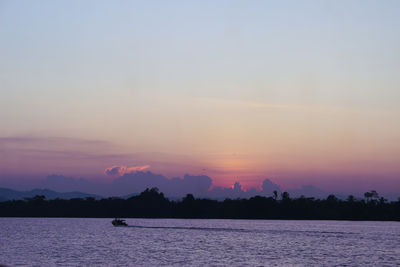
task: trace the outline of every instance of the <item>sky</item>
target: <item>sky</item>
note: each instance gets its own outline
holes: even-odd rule
[[[18,1],[2,0],[0,6],[0,182],[9,179],[27,181],[56,174],[102,181],[138,171],[149,171],[170,177],[182,177],[186,174],[210,176],[213,186],[231,187],[237,180],[246,188],[259,187],[267,177],[285,189],[310,184],[320,188],[346,192],[374,189],[383,192],[400,192],[400,30],[400,1],[95,1]],[[115,166],[119,170],[109,175]]]

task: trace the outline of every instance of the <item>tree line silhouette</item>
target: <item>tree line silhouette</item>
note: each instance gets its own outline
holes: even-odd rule
[[[85,217],[108,218],[112,217],[133,218],[207,218],[230,219],[283,219],[316,220],[389,220],[400,221],[400,198],[396,201],[389,202],[375,191],[371,191],[364,194],[366,199],[357,199],[351,195],[345,200],[341,200],[332,195],[323,200],[305,197],[291,198],[287,192],[283,192],[279,198],[276,191],[269,197],[257,196],[247,199],[227,199],[223,201],[195,198],[192,194],[188,194],[181,201],[172,201],[167,198],[156,188],[144,190],[140,195],[124,199],[115,197],[99,199],[89,198],[75,198],[67,200],[60,199],[46,200],[44,196],[39,195],[23,200],[13,200],[0,202],[0,217]]]

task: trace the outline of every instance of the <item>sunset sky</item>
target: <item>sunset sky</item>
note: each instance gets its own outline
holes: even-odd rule
[[[172,177],[188,174],[211,176],[214,186],[230,186],[237,180],[246,188],[258,187],[266,177],[288,189],[309,183],[323,189],[351,192],[368,188],[388,192],[400,192],[400,1],[49,1],[6,1],[0,1],[0,187],[2,179],[40,179],[52,174],[103,180],[131,171],[146,170]],[[110,176],[106,173],[114,166],[124,166]]]

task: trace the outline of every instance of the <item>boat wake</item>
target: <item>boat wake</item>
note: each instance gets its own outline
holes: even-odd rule
[[[236,231],[243,232],[252,232],[252,230],[243,229],[233,228],[220,228],[200,227],[187,227],[181,226],[183,227],[177,226],[172,227],[164,226],[147,226],[131,225],[126,226],[132,228],[152,229],[168,229],[187,230],[192,230],[211,231],[231,231],[238,232]]]
[[[172,227],[164,226],[151,226],[133,225],[129,225],[124,228],[152,229],[165,229],[184,230],[188,230],[211,231],[235,232],[248,233],[270,233],[275,234],[294,233],[312,235],[316,234],[339,235],[344,235],[357,234],[359,233],[346,232],[324,231],[310,231],[304,230],[300,231],[296,230],[287,230],[289,229],[283,230],[261,229],[254,229],[232,228],[222,228],[200,227],[178,226],[170,226]]]

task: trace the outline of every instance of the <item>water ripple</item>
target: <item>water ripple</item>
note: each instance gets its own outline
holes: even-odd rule
[[[113,227],[110,219],[42,218],[0,218],[0,263],[9,266],[149,266],[153,265],[182,266],[216,265],[227,266],[400,266],[400,222],[355,222],[333,221],[278,221],[256,220],[197,220],[151,219],[127,219],[129,227]]]

